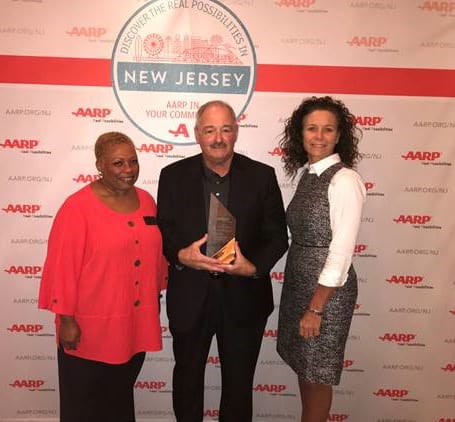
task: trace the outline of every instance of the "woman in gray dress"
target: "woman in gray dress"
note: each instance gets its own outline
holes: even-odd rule
[[[281,357],[297,373],[302,403],[302,422],[324,422],[328,419],[332,398],[332,386],[339,384],[343,363],[345,346],[357,297],[357,277],[352,265],[352,257],[359,228],[365,195],[364,183],[358,173],[352,169],[359,157],[357,146],[361,132],[355,125],[353,116],[342,102],[326,96],[305,99],[286,122],[280,145],[283,149],[284,168],[288,176],[295,177],[299,169],[303,171],[293,198],[287,208],[287,220],[293,240],[288,252],[279,315],[277,349]]]

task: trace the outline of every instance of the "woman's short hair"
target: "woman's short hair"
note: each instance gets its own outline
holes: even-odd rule
[[[94,149],[96,160],[101,159],[105,153],[108,147],[112,145],[123,144],[128,144],[134,146],[133,141],[126,135],[120,132],[116,132],[108,132],[104,133],[97,138]]]

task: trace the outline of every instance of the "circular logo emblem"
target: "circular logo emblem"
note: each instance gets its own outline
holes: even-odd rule
[[[154,0],[144,5],[131,16],[121,30],[114,45],[111,70],[114,92],[123,111],[133,124],[146,134],[161,142],[182,145],[191,145],[195,143],[193,132],[197,109],[206,101],[221,100],[228,102],[234,109],[238,117],[243,113],[252,95],[256,77],[256,56],[250,36],[242,23],[226,6],[215,0]]]

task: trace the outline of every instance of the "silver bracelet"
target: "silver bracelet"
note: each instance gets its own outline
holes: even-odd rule
[[[323,311],[316,309],[312,308],[308,308],[307,311],[315,314],[319,316],[322,316],[323,315]]]

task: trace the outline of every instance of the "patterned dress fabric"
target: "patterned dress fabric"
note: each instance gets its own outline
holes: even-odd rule
[[[330,181],[337,171],[344,167],[344,163],[337,163],[327,169],[319,176],[305,172],[299,182],[295,194],[288,207],[286,215],[292,238],[291,246],[288,252],[279,314],[277,348],[278,352],[283,359],[297,374],[299,378],[306,382],[330,385],[339,385],[343,364],[345,346],[357,297],[357,276],[351,264],[346,283],[337,289],[324,308],[319,336],[306,340],[299,335],[299,322],[309,304],[317,285],[319,275],[323,268],[328,254],[328,249],[332,236],[330,225],[330,214],[328,192]]]

